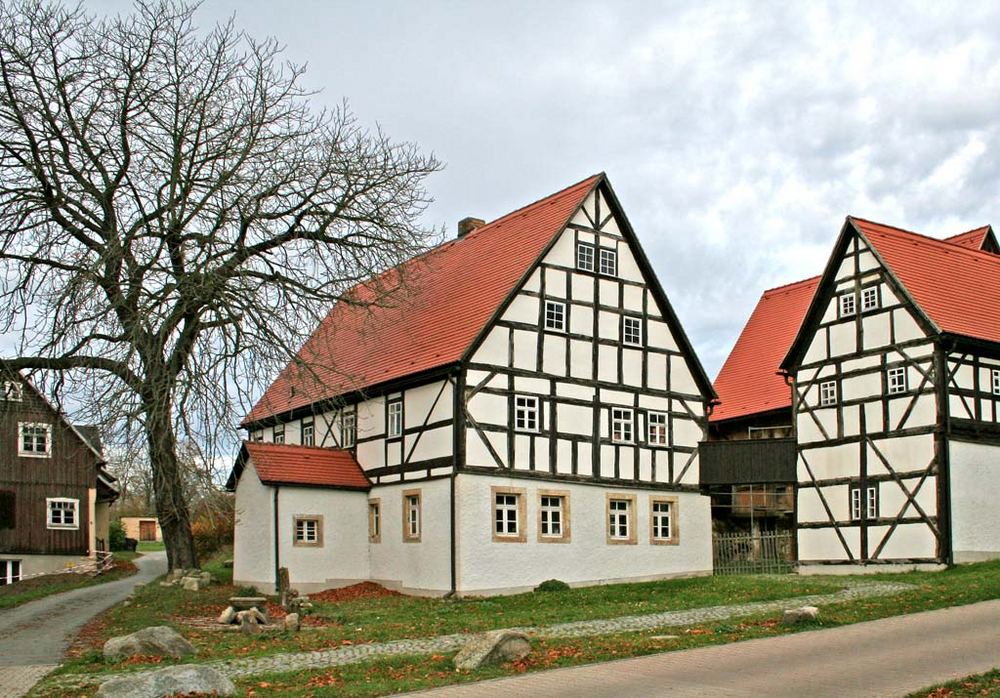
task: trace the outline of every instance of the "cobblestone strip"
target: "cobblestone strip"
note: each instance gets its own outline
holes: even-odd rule
[[[541,637],[580,637],[697,624],[809,605],[834,603],[862,598],[889,595],[912,589],[913,585],[898,583],[861,583],[831,594],[811,595],[769,601],[709,607],[642,615],[564,623],[550,626],[510,628]],[[343,646],[335,649],[270,655],[265,657],[205,662],[232,678],[271,673],[328,668],[380,658],[403,655],[422,655],[452,651],[460,648],[471,638],[472,634],[454,634],[427,638],[404,639],[387,642]],[[94,675],[69,675],[53,683],[65,687],[74,687],[102,681],[121,674],[98,674]]]
[[[28,693],[32,687],[48,673],[57,667],[53,665],[34,665],[0,666],[0,698],[20,698]]]

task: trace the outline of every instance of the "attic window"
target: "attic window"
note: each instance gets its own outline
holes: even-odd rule
[[[896,394],[906,392],[907,388],[907,376],[905,366],[887,369],[887,393],[892,394]]]
[[[284,424],[280,424],[273,427],[273,442],[277,444],[283,444],[285,441],[285,429]]]
[[[878,286],[872,286],[862,290],[862,312],[879,308],[879,301]]]
[[[852,316],[856,314],[856,300],[853,291],[839,295],[839,311],[840,317]]]
[[[26,457],[41,457],[46,458],[51,457],[52,425],[45,423],[36,423],[18,422],[18,455]]]
[[[610,276],[617,276],[617,251],[612,249],[600,248],[600,267],[599,271],[601,275]]]
[[[343,413],[341,420],[341,444],[343,448],[350,448],[356,445],[357,429],[356,413],[352,411]]]
[[[4,380],[2,386],[2,391],[0,391],[0,400],[7,401],[20,402],[23,398],[22,387],[20,383],[12,380]]]
[[[551,330],[563,332],[566,330],[565,321],[565,304],[557,301],[545,301],[545,311],[544,326],[546,330]]]
[[[820,384],[820,406],[828,406],[835,405],[837,401],[837,385],[836,381],[827,381]]]
[[[576,265],[578,269],[585,271],[594,271],[595,267],[595,249],[594,245],[583,243],[578,243],[577,248]]]

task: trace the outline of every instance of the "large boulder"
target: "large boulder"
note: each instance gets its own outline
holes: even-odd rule
[[[176,695],[186,695],[192,693],[222,696],[236,696],[235,686],[229,679],[218,671],[207,666],[193,665],[179,665],[158,670],[119,677],[108,680],[101,685],[96,695],[100,698],[157,698]]]
[[[145,628],[129,635],[110,638],[104,645],[103,653],[106,660],[115,660],[125,657],[136,655],[168,656],[178,658],[193,654],[197,651],[188,641],[168,626],[154,626]]]
[[[520,632],[508,630],[497,630],[478,635],[473,638],[458,652],[453,661],[457,669],[466,670],[476,669],[482,666],[523,659],[531,652],[531,646],[527,636]]]

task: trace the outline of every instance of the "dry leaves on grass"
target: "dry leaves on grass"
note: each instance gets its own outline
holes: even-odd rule
[[[398,592],[392,591],[374,582],[364,582],[353,585],[309,594],[310,600],[331,603],[336,603],[366,599],[372,599],[402,595]]]

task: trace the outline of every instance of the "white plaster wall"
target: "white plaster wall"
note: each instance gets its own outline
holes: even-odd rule
[[[528,590],[545,579],[556,578],[577,585],[710,573],[712,567],[710,506],[708,498],[694,493],[674,493],[624,488],[620,489],[573,483],[539,482],[523,479],[463,474],[457,475],[459,538],[459,590],[466,595]],[[522,543],[493,541],[492,485],[526,489],[526,541]],[[557,489],[569,492],[571,541],[567,543],[539,543],[537,534],[538,489]],[[636,496],[637,545],[607,544],[606,497],[609,492]],[[680,541],[679,545],[650,545],[649,540],[649,498],[652,494],[678,496]]]
[[[827,560],[849,560],[848,556],[833,527],[823,529],[798,529],[797,534],[797,543],[799,560],[806,563],[810,561]],[[842,527],[841,531],[855,559],[859,558],[860,544],[860,530],[856,527]]]
[[[263,485],[260,481],[251,459],[247,464],[237,484],[235,495],[234,564],[233,571],[234,584],[255,586],[261,590],[270,593],[274,591],[275,573],[273,550],[273,488]]]
[[[1000,447],[979,443],[971,443],[949,440],[949,448],[951,488],[952,546],[956,562],[966,562],[1000,557],[1000,516],[996,500],[1000,487]]]
[[[86,564],[92,561],[87,555],[53,555],[31,554],[0,553],[0,560],[20,560],[22,578],[59,572],[69,567]]]

